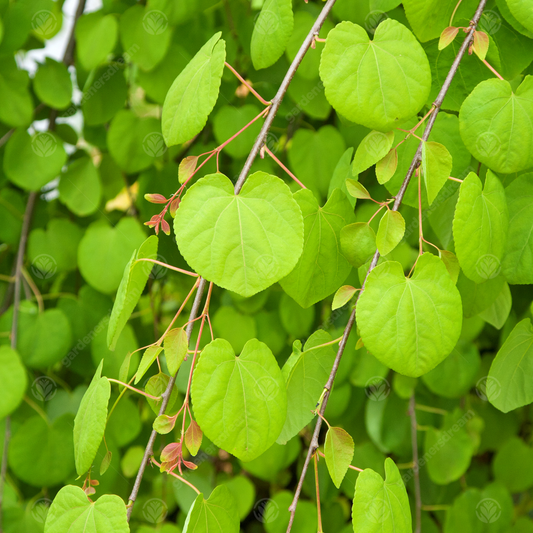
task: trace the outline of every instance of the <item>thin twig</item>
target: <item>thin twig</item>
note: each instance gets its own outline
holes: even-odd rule
[[[154,429],[152,432],[148,441],[142,461],[138,471],[132,491],[129,498],[127,514],[128,522],[130,519],[135,501],[137,497],[140,487],[146,466],[153,454],[153,449],[157,433]],[[200,306],[206,282],[203,278],[201,278],[190,314],[189,323],[186,329],[188,339],[190,339],[194,324],[193,320],[197,316]],[[159,416],[164,414],[168,404],[172,390],[174,386],[177,374],[172,376],[165,391],[162,395],[163,399],[159,412]]]
[[[469,30],[460,48],[434,104],[435,110],[431,115],[426,126],[422,139],[427,142],[441,106],[453,79],[458,69],[461,60],[473,39],[473,35],[485,6],[487,0],[481,0],[474,16]],[[369,269],[362,285],[362,289],[357,295],[355,304],[347,324],[329,377],[325,387],[325,392],[320,410],[321,414],[325,412],[330,393],[346,344],[347,340],[355,321],[356,304],[365,287],[366,282],[370,273],[376,266],[380,256],[379,251],[376,250]],[[290,516],[287,533],[291,531],[299,498],[302,490],[303,482],[313,455],[318,446],[318,438],[322,424],[322,419],[318,417],[295,493],[293,500],[289,508]],[[397,194],[392,210],[398,211],[413,174],[420,164],[423,144],[421,141],[404,180]]]
[[[284,78],[276,95],[272,100],[272,104],[269,111],[262,128],[248,156],[241,172],[235,186],[235,194],[239,193],[244,183],[250,169],[261,148],[265,143],[266,137],[275,117],[290,83],[292,80],[307,51],[313,42],[315,34],[318,34],[325,20],[333,6],[336,0],[328,0],[300,48],[289,68]]]
[[[421,533],[421,514],[422,506],[420,486],[419,466],[417,432],[417,425],[415,405],[415,396],[414,392],[409,401],[409,414],[411,421],[411,435],[413,458],[414,488],[415,486],[415,528],[414,533]]]

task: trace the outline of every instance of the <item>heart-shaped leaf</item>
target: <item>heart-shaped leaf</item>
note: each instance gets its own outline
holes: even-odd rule
[[[429,253],[425,253],[418,260],[412,278],[405,278],[401,264],[394,262],[384,262],[371,271],[367,280],[366,287],[358,301],[357,310],[357,321],[365,347],[378,359],[397,372],[408,376],[417,377],[428,372],[446,357],[453,350],[461,331],[461,323],[457,321],[457,316],[461,316],[462,309],[461,298],[445,266],[440,259]]]
[[[291,272],[300,257],[303,246],[303,222],[300,209],[286,184],[280,179],[262,172],[256,172],[248,178],[239,195],[235,195],[231,181],[223,174],[213,174],[201,179],[188,190],[181,203],[174,220],[174,228],[179,249],[190,266],[204,278],[222,287],[247,297],[265,289]]]
[[[380,222],[376,238],[377,247],[381,255],[385,256],[394,250],[401,241],[405,232],[405,221],[402,215],[397,211],[387,210]]]
[[[352,437],[343,429],[339,427],[330,427],[327,432],[326,436],[324,449],[327,467],[334,484],[339,488],[353,458],[354,450],[354,443]]]
[[[269,348],[263,343],[255,339],[248,341],[239,357],[236,357],[230,343],[223,339],[215,339],[203,349],[193,377],[191,393],[197,422],[207,437],[220,447],[244,461],[252,460],[268,449],[277,439],[285,421],[287,406],[287,400],[284,380],[275,358]]]
[[[449,152],[445,146],[436,142],[422,142],[422,156],[421,163],[422,175],[425,182],[429,206],[431,205],[446,182],[451,174],[452,168],[452,158]]]
[[[391,130],[416,114],[427,101],[431,85],[431,75],[428,60],[420,44],[407,28],[395,20],[387,19],[377,27],[373,41],[369,41],[367,32],[362,27],[346,21],[340,23],[328,35],[326,44],[322,54],[320,66],[320,75],[325,87],[326,98],[341,115],[354,122],[384,132]]]
[[[376,250],[376,234],[369,224],[364,222],[357,222],[346,226],[341,230],[340,237],[341,248],[344,255],[356,269],[368,262],[374,254]]]

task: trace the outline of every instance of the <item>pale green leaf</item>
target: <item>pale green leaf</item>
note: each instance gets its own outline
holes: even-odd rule
[[[224,485],[218,485],[212,492],[207,501],[201,492],[190,509],[183,528],[183,533],[239,533],[240,523],[238,511],[233,497],[228,488]]]
[[[81,476],[90,468],[95,457],[103,437],[106,424],[108,403],[111,390],[110,383],[107,378],[101,376],[103,362],[102,360],[82,400],[74,422],[74,445],[76,469],[77,473]]]
[[[461,107],[459,117],[461,138],[473,156],[494,171],[506,174],[525,170],[533,166],[533,124],[530,119],[533,114],[533,77],[528,75],[515,91],[507,80],[492,79],[481,82],[465,100]]]
[[[116,17],[111,14],[105,15],[100,11],[95,12],[82,15],[78,20],[75,27],[76,43],[76,53],[81,64],[87,71],[91,70],[104,62],[115,47],[118,33],[118,25]]]
[[[71,163],[66,171],[61,175],[59,187],[59,195],[60,199],[72,212],[81,217],[94,213],[98,208],[102,194],[102,189],[99,175],[90,157],[80,157]]]
[[[191,392],[196,419],[205,435],[218,446],[242,460],[247,461],[258,457],[275,442],[279,435],[286,417],[287,401],[284,381],[276,360],[267,346],[255,339],[249,341],[245,346],[240,356],[236,357],[231,345],[223,339],[215,339],[203,349],[197,366],[194,373]]]
[[[364,199],[370,199],[371,197],[368,191],[362,184],[357,181],[353,179],[347,179],[345,183],[348,193],[355,198]]]
[[[100,497],[94,502],[90,501],[82,489],[76,486],[67,485],[59,491],[53,501],[47,516],[44,529],[44,533],[91,533],[129,533],[130,529],[127,520],[125,503],[119,496],[107,494]]]
[[[509,225],[502,267],[504,277],[510,284],[533,284],[533,212],[531,208],[533,200],[533,173],[520,176],[505,189],[509,215]]]
[[[478,315],[486,322],[490,324],[497,329],[501,329],[506,322],[510,314],[512,306],[512,295],[508,284],[504,283],[502,288],[496,299],[491,305]]]
[[[151,346],[145,350],[137,371],[134,383],[138,384],[153,363],[159,355],[162,352],[163,348],[159,346]]]
[[[430,253],[425,253],[418,259],[413,276],[405,279],[402,267],[399,263],[390,261],[377,266],[369,275],[365,289],[359,299],[357,307],[357,323],[366,348],[378,359],[397,372],[412,377],[417,377],[430,371],[452,351],[459,337],[462,323],[456,317],[461,316],[462,308],[460,295],[441,260]]]
[[[72,83],[70,74],[65,64],[56,61],[47,57],[44,64],[40,65],[35,75],[33,83],[34,89],[38,97],[43,103],[56,109],[66,109],[70,103],[72,96]]]
[[[387,532],[408,533],[412,531],[411,516],[408,497],[400,472],[391,458],[385,458],[385,480],[377,473],[370,469],[366,469],[358,475],[356,483],[352,511],[353,530],[358,533],[382,533]]]
[[[422,175],[425,182],[429,206],[431,205],[446,182],[451,174],[452,168],[452,158],[449,152],[445,146],[436,142],[422,142],[422,156],[421,163]]]
[[[0,346],[0,381],[2,384],[2,393],[0,396],[0,419],[4,418],[16,409],[22,400],[27,386],[27,379],[25,370],[18,353],[7,346]]]
[[[330,427],[327,432],[325,440],[324,450],[327,467],[334,484],[338,489],[353,459],[354,449],[354,443],[352,437],[343,429],[339,427]]]
[[[516,325],[497,354],[491,365],[488,379],[492,379],[497,386],[488,388],[488,398],[491,404],[504,413],[508,412],[533,402],[533,385],[530,378],[533,368],[533,329],[530,319],[526,318]]]
[[[318,330],[309,337],[302,352],[297,351],[292,354],[283,367],[283,375],[286,381],[287,399],[287,417],[277,443],[284,444],[292,438],[310,422],[314,416],[313,412],[326,384],[335,358],[335,354],[332,345],[321,346],[331,341],[330,334],[322,330]]]
[[[405,232],[405,221],[402,216],[398,211],[387,210],[380,222],[376,238],[377,247],[381,255],[385,256],[392,252],[401,241]]]
[[[332,310],[335,310],[344,306],[347,302],[351,300],[357,289],[353,287],[348,285],[344,285],[338,289],[334,297],[332,304]]]
[[[123,276],[119,286],[109,321],[107,336],[107,343],[109,348],[113,350],[121,333],[131,314],[135,308],[138,302],[150,275],[153,263],[146,261],[142,261],[142,259],[150,259],[155,260],[157,257],[158,239],[154,234],[142,243],[138,250],[134,251],[132,257],[125,267]]]
[[[340,237],[341,248],[344,255],[349,262],[357,269],[369,261],[376,251],[376,235],[370,224],[363,222],[357,222],[346,226],[341,230]]]
[[[199,133],[205,125],[206,121],[216,102],[218,96],[225,59],[225,41],[221,38],[221,32],[218,32],[204,45],[175,80],[168,92],[162,109],[162,130],[165,141],[169,147],[189,140]]]
[[[289,275],[280,281],[280,285],[297,303],[306,308],[322,300],[334,292],[345,280],[351,270],[351,266],[341,251],[340,238],[341,229],[354,221],[353,209],[342,191],[336,189],[330,197],[324,207],[320,207],[312,191],[306,190],[299,191],[293,196],[301,210],[304,221],[304,248],[296,266]]]
[[[533,32],[533,11],[531,8],[531,4],[526,0],[505,0],[512,14],[528,31]]]
[[[169,372],[173,377],[177,372],[187,354],[188,346],[188,338],[186,332],[183,328],[176,328],[171,330],[170,330],[164,339],[164,344],[165,356]]]
[[[328,35],[326,44],[322,54],[320,66],[320,76],[325,85],[326,97],[336,111],[352,121],[383,132],[390,131],[416,114],[426,102],[431,87],[431,77],[429,64],[423,49],[410,31],[396,20],[387,19],[377,27],[373,41],[369,41],[367,33],[362,27],[346,21],[339,24]]]
[[[257,172],[248,177],[239,195],[235,196],[232,182],[223,174],[213,174],[201,179],[188,190],[181,203],[174,220],[174,228],[179,249],[190,266],[204,278],[222,287],[244,296],[251,296],[265,289],[291,272],[300,257],[303,246],[303,222],[300,210],[289,189],[280,179],[262,172]]]
[[[396,148],[394,148],[382,159],[376,164],[376,168],[375,170],[378,183],[383,184],[387,183],[394,175],[397,169],[398,165],[398,152]]]
[[[292,0],[266,0],[258,17],[256,18],[251,41],[251,57],[255,70],[271,67],[283,54],[293,30],[293,23]]]
[[[501,261],[504,250],[508,224],[508,212],[504,190],[498,178],[489,169],[487,173],[483,190],[481,181],[475,173],[471,172],[461,185],[453,223],[453,232],[457,257],[464,273],[468,278],[477,283],[482,283],[497,276],[501,269]]]
[[[353,162],[352,171],[353,175],[356,176],[369,168],[385,157],[390,150],[394,141],[394,131],[383,133],[379,131],[371,131],[361,142],[357,148]]]
[[[197,423],[192,419],[191,422],[185,433],[184,438],[185,444],[191,455],[195,456],[198,452],[202,443],[203,435],[202,431]]]

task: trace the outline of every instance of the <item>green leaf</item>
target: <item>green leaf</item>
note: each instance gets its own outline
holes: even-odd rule
[[[174,220],[174,229],[179,249],[190,266],[204,278],[243,296],[251,296],[265,289],[291,272],[300,257],[303,246],[303,221],[299,206],[293,198],[288,188],[280,179],[262,172],[256,172],[247,179],[239,195],[235,195],[231,181],[223,174],[215,174],[202,178],[188,190],[181,203]]]
[[[183,328],[174,328],[168,332],[164,339],[164,344],[165,356],[169,372],[173,377],[177,372],[187,354],[188,346],[188,338],[186,332]]]
[[[491,305],[479,314],[479,317],[496,328],[497,329],[501,329],[506,322],[510,314],[512,306],[512,295],[508,284],[504,283],[502,288],[496,299]]]
[[[355,180],[351,179],[347,179],[345,183],[348,193],[355,198],[362,199],[371,199],[370,193],[368,191],[362,184]]]
[[[127,520],[125,503],[119,496],[107,494],[100,497],[94,502],[90,501],[82,489],[68,484],[58,492],[51,505],[45,523],[44,533],[63,533],[67,531],[71,533],[129,533],[130,529]]]
[[[449,356],[436,367],[428,373],[424,375],[422,379],[425,384],[431,391],[440,396],[447,398],[459,398],[467,393],[475,383],[481,364],[481,359],[478,351],[476,347],[473,343],[460,340]]]
[[[64,109],[69,106],[72,96],[72,83],[69,71],[64,64],[47,57],[44,64],[40,64],[34,78],[33,86],[37,96],[45,104],[56,109]]]
[[[144,391],[157,398],[165,392],[171,378],[167,375],[161,372],[149,378]],[[178,398],[179,394],[178,388],[175,384],[171,391],[170,399],[165,413],[174,413],[173,408]],[[161,401],[156,401],[150,398],[147,398],[148,403],[155,414],[158,415],[161,407]]]
[[[376,164],[376,168],[375,170],[378,183],[383,184],[387,183],[394,175],[397,169],[398,165],[398,152],[396,148],[391,150],[387,155]]]
[[[107,416],[107,408],[111,390],[110,383],[107,378],[101,376],[103,365],[103,360],[99,365],[97,370],[89,387],[83,397],[74,422],[74,446],[76,469],[79,476],[83,475],[91,466],[95,457],[103,437],[105,429]]]
[[[372,257],[376,250],[376,235],[370,224],[363,222],[357,222],[346,226],[341,230],[340,237],[341,250],[346,258],[352,265],[353,267],[358,268],[367,263]]]
[[[407,533],[412,530],[409,502],[404,484],[399,471],[392,459],[385,458],[385,481],[379,474],[368,468],[359,474],[356,483],[352,511],[353,529],[358,533],[368,533],[389,532]]]
[[[190,509],[183,528],[183,533],[239,533],[240,524],[238,511],[233,497],[225,485],[218,485],[213,491],[206,501],[202,493],[198,495],[193,505]]]
[[[118,34],[118,24],[115,16],[111,14],[105,16],[101,10],[83,15],[78,20],[75,28],[76,42],[76,51],[78,59],[85,70],[89,71],[105,62],[108,56],[113,50],[115,46]]]
[[[53,133],[45,132],[30,136],[24,129],[16,131],[9,140],[6,147],[4,157],[4,170],[8,178],[15,184],[26,190],[36,191],[56,177],[67,160],[67,156],[62,143]]]
[[[27,379],[25,369],[17,352],[7,346],[0,346],[0,382],[3,383],[3,391],[0,397],[0,419],[3,419],[16,409],[22,400],[27,386]]]
[[[454,283],[457,284],[458,279],[460,272],[460,266],[457,258],[455,254],[446,250],[439,250],[439,256],[445,265]]]
[[[512,437],[505,442],[498,452],[493,462],[492,467],[495,479],[507,487],[512,493],[519,493],[528,489],[533,486],[533,451],[529,445],[517,437]]]
[[[431,205],[446,182],[451,174],[452,168],[452,157],[445,146],[436,142],[422,142],[422,156],[421,163],[422,173],[426,187],[428,202]]]
[[[163,348],[159,346],[151,346],[145,350],[137,371],[134,383],[138,384],[153,363],[159,355],[162,352]]]
[[[464,101],[459,114],[461,138],[473,156],[494,171],[507,174],[524,170],[533,166],[533,125],[529,119],[533,114],[533,76],[526,76],[515,92],[508,81],[496,79],[492,79],[481,82]]]
[[[0,69],[0,99],[5,102],[9,102],[9,105],[0,106],[0,121],[12,127],[22,127],[30,124],[33,116],[33,106],[32,98],[28,89],[29,79],[28,73],[24,70],[19,70],[14,60],[10,60],[4,55]]]
[[[145,118],[139,117],[132,111],[124,109],[116,114],[111,123],[107,135],[107,141],[110,153],[121,169],[130,174],[140,171],[151,166],[155,158],[163,155],[166,150],[163,138],[160,132],[160,121],[152,117]]]
[[[326,384],[333,365],[335,354],[332,345],[321,346],[331,341],[331,335],[323,330],[318,330],[311,335],[305,344],[302,352],[298,351],[294,352],[284,365],[282,371],[286,382],[287,398],[287,416],[282,430],[277,440],[278,444],[284,444],[301,431],[315,416],[313,412]]]
[[[245,346],[240,356],[236,357],[230,344],[222,339],[216,339],[204,348],[194,374],[191,390],[195,416],[199,425],[208,438],[220,447],[244,461],[252,460],[260,455],[273,444],[278,437],[285,420],[287,405],[285,386],[281,372],[275,359],[268,347],[255,339],[249,341]]]
[[[191,455],[196,456],[200,448],[202,441],[203,435],[202,431],[197,423],[192,419],[191,422],[185,433],[184,438],[185,444]]]
[[[241,352],[247,341],[256,337],[257,331],[256,325],[254,317],[240,313],[233,307],[224,305],[218,309],[212,318],[212,325],[215,337],[223,338],[229,342],[237,353]]]
[[[492,362],[488,379],[492,379],[497,386],[491,387],[488,393],[489,402],[504,413],[508,412],[533,402],[533,386],[529,377],[533,369],[533,329],[530,319],[527,318],[518,323],[514,328]]]
[[[254,67],[257,70],[269,67],[278,61],[283,54],[293,30],[294,22],[292,8],[292,0],[266,0],[259,15],[256,19],[251,41],[251,56]]]
[[[500,266],[505,244],[508,224],[508,213],[504,190],[498,178],[489,169],[487,173],[484,187],[476,174],[472,172],[465,179],[461,185],[453,223],[453,231],[457,257],[464,273],[468,278],[477,283],[482,283],[497,276],[501,270]]]
[[[325,85],[326,97],[335,110],[350,120],[376,130],[388,132],[416,114],[427,101],[431,85],[431,77],[429,64],[422,47],[407,28],[395,20],[387,19],[377,27],[373,41],[369,41],[367,33],[362,27],[346,21],[339,24],[328,35],[320,65],[320,76]]]
[[[114,228],[110,227],[106,221],[102,219],[96,221],[87,228],[78,248],[78,262],[81,274],[90,285],[101,293],[108,294],[114,292],[119,286],[123,277],[124,270],[134,250],[142,245],[145,238],[143,230],[139,223],[132,217],[123,217]]]
[[[405,232],[405,221],[402,216],[398,211],[393,211],[388,209],[380,221],[376,239],[377,247],[381,255],[385,256],[392,252],[401,241]]]
[[[61,176],[59,187],[60,200],[75,214],[82,217],[94,213],[97,209],[100,203],[102,191],[99,175],[90,157],[81,157],[71,163],[66,171]]]
[[[504,277],[510,284],[533,284],[533,233],[531,229],[533,225],[533,212],[530,208],[533,200],[533,173],[520,176],[514,180],[505,190],[509,215],[509,224],[502,267]]]
[[[353,162],[352,172],[354,176],[358,175],[372,166],[385,157],[390,150],[394,141],[394,131],[384,133],[377,131],[371,131],[361,142],[357,148]]]
[[[377,266],[369,275],[365,289],[359,299],[357,307],[357,321],[365,346],[375,357],[394,370],[408,376],[417,377],[431,370],[452,351],[460,335],[461,323],[456,320],[462,309],[460,295],[441,260],[429,253],[425,253],[418,260],[412,278],[405,278],[402,267],[399,263],[390,261]]]
[[[338,289],[334,297],[332,304],[332,310],[335,310],[344,306],[347,302],[351,300],[357,289],[353,287],[348,285],[344,285]]]
[[[322,209],[310,190],[301,190],[294,194],[294,198],[300,207],[304,221],[304,248],[296,266],[289,275],[280,281],[280,285],[297,303],[306,308],[322,300],[334,292],[345,280],[351,270],[351,266],[342,253],[340,243],[340,232],[345,225],[354,221],[353,209],[342,191],[336,189]]]
[[[135,5],[123,13],[120,18],[120,37],[123,47],[133,62],[137,64],[142,70],[149,71],[155,67],[163,59],[170,44],[172,36],[172,29],[168,27],[168,22],[165,16],[161,13],[140,5]]]
[[[74,470],[72,432],[72,414],[65,414],[52,422],[48,422],[39,416],[28,416],[24,421],[14,432],[10,444],[8,462],[11,472],[20,480],[33,487],[52,487],[62,483],[72,475]]]
[[[354,450],[354,443],[352,437],[343,429],[339,427],[330,427],[326,434],[324,450],[327,467],[335,486],[339,488],[353,458]]]
[[[533,32],[533,13],[531,9],[531,6],[527,0],[505,0],[512,14],[525,28],[531,32]]]
[[[168,92],[163,106],[162,117],[162,131],[167,146],[172,146],[190,140],[202,130],[217,100],[225,61],[225,41],[221,38],[221,32],[218,32],[205,44],[175,80]]]
[[[346,187],[346,179],[351,178],[352,177],[351,166],[351,162],[354,152],[354,148],[347,148],[338,161],[329,184],[328,193],[328,198],[336,188],[338,188],[345,193],[352,207],[355,207],[356,203],[356,199],[349,194]]]
[[[109,321],[107,336],[107,341],[108,347],[112,350],[115,348],[118,338],[139,300],[150,275],[153,263],[141,260],[144,259],[157,259],[158,239],[154,234],[142,243],[138,250],[134,251],[132,256],[125,268],[123,276],[119,286]]]

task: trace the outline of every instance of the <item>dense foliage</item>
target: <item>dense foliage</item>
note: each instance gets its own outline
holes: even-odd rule
[[[80,0],[71,30],[65,22],[62,0],[0,0],[0,435],[0,530],[9,533],[256,533],[282,533],[289,528],[298,533],[420,533],[531,533],[533,529],[533,301],[533,9],[531,0],[310,0],[106,0],[91,13]],[[51,43],[62,44],[61,58]]]

